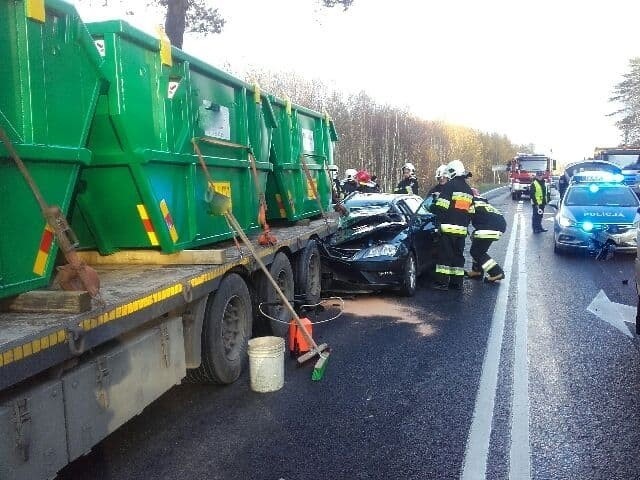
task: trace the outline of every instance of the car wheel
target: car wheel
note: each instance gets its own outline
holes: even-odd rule
[[[559,246],[555,240],[554,241],[554,253],[558,255],[562,255],[564,253],[562,249]]]
[[[512,200],[517,200],[517,196],[516,192],[512,192],[511,195]]]
[[[416,291],[417,279],[417,268],[416,264],[415,255],[411,252],[408,256],[405,262],[403,273],[403,285],[400,290],[400,292],[402,295],[410,297],[414,295]]]
[[[297,257],[295,263],[295,289],[297,294],[304,296],[304,301],[309,304],[316,304],[320,302],[321,298],[321,261],[319,251],[315,240],[309,240],[305,248]]]

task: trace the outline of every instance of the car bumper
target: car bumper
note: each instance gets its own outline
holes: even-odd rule
[[[605,243],[610,240],[615,244],[616,252],[623,253],[636,253],[637,249],[637,245],[636,230],[631,230],[623,233],[615,234],[602,231],[590,232],[586,232],[582,229],[578,227],[564,227],[554,224],[554,232],[555,242],[558,247],[587,250],[593,249],[595,245]]]
[[[332,273],[332,280],[342,285],[359,289],[367,288],[370,289],[389,289],[398,288],[402,286],[404,282],[403,270],[405,262],[405,258],[397,258],[381,257],[376,259],[360,260],[356,261],[337,258],[323,253],[322,258],[324,267]]]

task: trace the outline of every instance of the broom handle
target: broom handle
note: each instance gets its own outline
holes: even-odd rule
[[[313,348],[314,351],[321,353],[318,346],[306,329],[302,323],[299,317],[277,283],[275,281],[239,224],[235,217],[231,212],[227,212],[225,215],[240,237],[250,251],[283,303],[300,328],[305,339]]]

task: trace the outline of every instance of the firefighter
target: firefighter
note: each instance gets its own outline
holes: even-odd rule
[[[433,195],[436,197],[439,195],[448,180],[447,175],[447,165],[442,164],[436,169],[435,176],[437,182],[435,186],[430,189],[427,195]]]
[[[351,168],[345,170],[345,177],[342,183],[342,192],[344,193],[345,197],[357,190],[358,184],[355,178],[357,174],[357,170]]]
[[[506,220],[499,210],[494,207],[474,189],[472,189],[474,194],[471,219],[474,229],[470,251],[473,262],[471,271],[465,273],[469,278],[476,279],[481,279],[486,272],[486,280],[493,282],[498,282],[504,278],[504,272],[498,263],[486,253],[493,242],[499,240],[506,229]]]
[[[447,166],[447,175],[449,180],[444,186],[438,198],[431,208],[437,217],[441,233],[436,270],[436,278],[433,288],[440,290],[450,289],[461,290],[464,276],[464,248],[472,211],[473,193],[466,180],[471,174],[465,170],[463,163],[459,160],[453,160]]]
[[[543,172],[537,170],[535,177],[530,186],[530,195],[532,207],[532,225],[533,233],[538,233],[547,232],[547,229],[542,228],[542,223],[543,214],[547,199],[547,192],[544,180],[543,179]]]
[[[411,163],[405,163],[402,168],[402,173],[403,177],[397,185],[394,193],[398,194],[402,193],[418,195],[418,190],[419,188],[414,165]]]
[[[357,172],[355,179],[357,183],[357,188],[356,186],[357,191],[364,193],[375,193],[379,191],[376,187],[376,183],[372,182],[370,174],[366,170],[362,170]]]

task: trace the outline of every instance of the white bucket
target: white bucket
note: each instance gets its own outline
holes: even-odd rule
[[[250,388],[256,392],[270,392],[279,390],[284,385],[284,361],[285,343],[284,338],[278,337],[268,336],[266,337],[259,337],[249,340],[248,345],[248,351],[250,367]]]

